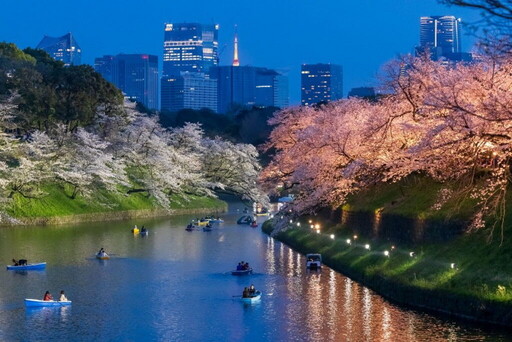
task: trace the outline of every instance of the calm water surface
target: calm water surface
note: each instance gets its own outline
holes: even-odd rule
[[[324,341],[512,341],[512,334],[508,331],[476,326],[429,315],[393,305],[371,291],[328,268],[318,272],[306,271],[304,257],[265,235],[258,229],[236,225],[242,206],[234,204],[224,217],[226,221],[211,232],[188,232],[183,229],[192,216],[133,222],[100,223],[41,228],[0,228],[0,260],[5,265],[13,258],[25,257],[31,262],[47,261],[46,271],[15,272],[0,269],[0,341]],[[23,298],[41,298],[47,289],[56,297],[62,288],[73,302],[72,307],[25,309]],[[248,305],[236,298],[251,282],[264,293],[260,303]],[[246,277],[233,277],[229,272],[240,260],[249,261],[256,273]],[[148,237],[133,236],[130,232],[133,223],[144,224],[151,230]],[[111,260],[102,261],[94,259],[94,253],[102,247],[113,256]]]

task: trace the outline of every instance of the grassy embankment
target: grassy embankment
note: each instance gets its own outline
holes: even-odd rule
[[[144,217],[168,215],[169,211],[165,210],[151,197],[147,197],[145,193],[122,194],[110,192],[100,188],[95,189],[93,196],[89,198],[78,196],[74,200],[70,198],[71,190],[55,185],[46,185],[42,190],[47,194],[38,198],[26,198],[16,194],[7,211],[9,215],[27,224],[63,223],[77,221],[89,221],[130,218],[135,217]],[[225,211],[226,203],[217,199],[204,197],[192,196],[186,199],[176,196],[172,196],[171,212],[178,213],[188,213],[206,211]]]
[[[394,242],[384,238],[377,239],[361,236],[353,243],[354,230],[342,224],[332,224],[322,229],[322,235],[307,229],[289,229],[276,237],[302,253],[315,252],[323,253],[326,264],[362,282],[388,298],[403,303],[504,325],[512,325],[512,217],[510,207],[506,214],[503,242],[500,227],[496,227],[492,236],[490,228],[460,234],[446,241],[426,242]],[[383,185],[354,197],[343,209],[353,212],[363,211],[380,215],[381,219],[387,215],[396,215],[423,221],[425,229],[438,229],[444,224],[458,220],[467,220],[473,212],[474,201],[461,195],[448,202],[439,210],[432,209],[441,185],[427,179],[414,177],[397,184]],[[272,229],[270,220],[264,229],[268,232]],[[371,250],[363,248],[366,243],[370,244]],[[390,252],[389,257],[383,255],[386,250]],[[330,238],[330,234],[335,234],[335,241]],[[353,240],[349,246],[347,239]]]

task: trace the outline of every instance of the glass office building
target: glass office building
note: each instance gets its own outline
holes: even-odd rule
[[[206,108],[216,112],[218,111],[217,96],[217,81],[209,78],[209,76],[202,73],[189,73],[185,72],[178,76],[163,77],[161,82],[162,98],[162,110],[174,112],[184,109],[191,109],[198,110]]]
[[[188,23],[170,23],[165,25],[164,30],[163,63],[163,76],[180,76],[182,72],[195,72],[208,74],[210,67],[214,66],[218,64],[218,32],[219,26],[212,24]]]
[[[119,54],[115,56],[108,55],[95,59],[95,70],[101,74],[107,80],[114,84],[128,97],[143,104],[150,109],[158,109],[158,57],[154,55],[142,54]]]
[[[211,77],[216,79],[218,83],[218,109],[219,113],[226,113],[235,106],[243,106],[250,107],[254,106],[283,108],[287,106],[289,102],[288,91],[288,78],[275,70],[265,68],[248,66],[219,66],[211,69]]]
[[[65,35],[60,37],[56,37],[44,36],[43,38],[37,46],[36,49],[41,49],[47,52],[50,56],[56,60],[64,62],[64,64],[68,66],[72,64],[75,65],[81,65],[81,54],[82,52],[80,47],[72,34],[69,33]]]
[[[321,102],[328,102],[337,100],[343,98],[343,71],[341,65],[329,64],[303,64],[301,68],[301,104],[306,106],[315,104]]]

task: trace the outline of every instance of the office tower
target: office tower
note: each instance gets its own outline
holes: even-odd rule
[[[440,54],[457,53],[461,52],[461,38],[460,25],[461,19],[453,16],[427,16],[420,18],[420,46],[424,48],[429,48],[432,50],[440,49]]]
[[[178,76],[162,78],[162,110],[166,110],[174,112],[184,109],[190,109],[199,110],[205,108],[217,112],[218,108],[217,103],[217,83],[215,79],[210,79],[209,76],[202,73],[189,73],[185,72]]]
[[[128,97],[143,104],[146,108],[153,109],[158,109],[158,60],[157,56],[145,54],[119,54],[115,56],[108,55],[95,59],[95,70],[104,76],[104,78],[114,84]]]
[[[420,18],[420,45],[416,49],[416,56],[428,54],[432,60],[439,61],[449,64],[456,62],[471,62],[473,58],[471,53],[463,52],[461,45],[461,19],[453,16],[429,16]]]
[[[321,102],[328,102],[337,100],[343,98],[343,73],[341,65],[329,64],[303,64],[301,68],[301,105],[312,105]]]
[[[214,66],[218,64],[218,25],[210,24],[188,23],[178,23],[174,24],[165,24],[164,31],[163,71],[163,77],[174,76],[180,76],[181,72],[195,72],[208,74],[210,67]]]
[[[66,65],[68,66],[72,64],[77,65],[81,64],[81,49],[74,37],[71,33],[65,35],[60,37],[50,37],[45,35],[38,45],[37,45],[36,49],[41,49],[47,52],[50,56],[56,60],[62,61]]]
[[[95,58],[94,68],[96,72],[100,73],[104,79],[110,82],[115,84],[119,87],[116,83],[118,79],[114,75],[116,71],[115,60],[115,56],[111,55],[105,55],[102,57]]]
[[[219,113],[226,113],[235,106],[243,106],[248,107],[257,106],[268,107],[270,106],[283,108],[288,106],[288,78],[277,71],[265,68],[248,66],[219,66],[211,68],[211,77],[216,79],[218,83],[218,109]]]
[[[186,108],[196,109],[207,108],[217,111],[217,98],[214,102],[210,95],[212,91],[217,91],[215,81],[209,78],[210,68],[218,64],[218,25],[194,23],[176,23],[172,24],[165,24],[164,29],[163,74],[161,81],[161,109],[174,111]]]

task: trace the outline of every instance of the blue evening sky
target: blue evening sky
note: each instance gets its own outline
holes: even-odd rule
[[[238,24],[240,59],[241,65],[251,65],[273,68],[286,72],[290,80],[290,97],[292,105],[300,102],[300,64],[305,63],[340,63],[344,69],[344,95],[353,87],[372,85],[381,65],[400,54],[411,52],[419,40],[419,17],[426,15],[455,15],[467,22],[478,21],[479,13],[473,10],[442,6],[434,0],[241,0],[194,1],[158,0],[16,0],[1,2],[0,19],[0,41],[14,42],[22,48],[35,47],[44,35],[59,36],[69,32],[74,34],[83,51],[82,59],[83,63],[93,64],[94,58],[106,54],[129,53],[145,53],[158,55],[161,68],[163,37],[163,26],[165,22],[195,22],[216,23],[220,24],[219,41],[221,53],[221,64],[230,64],[232,59],[232,45],[234,25]],[[469,50],[474,41],[471,37],[463,36],[463,48]]]

